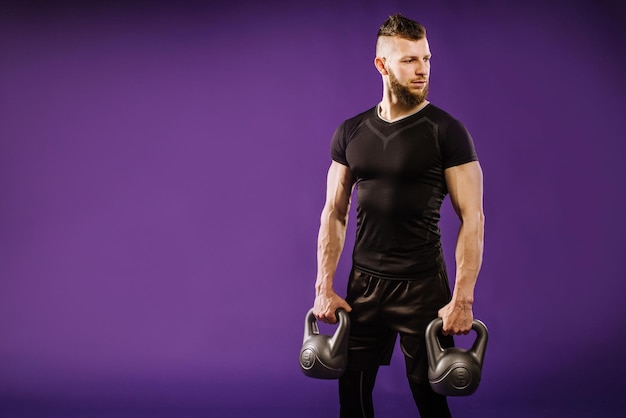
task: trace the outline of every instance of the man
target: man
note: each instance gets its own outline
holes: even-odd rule
[[[399,14],[387,18],[379,30],[374,63],[383,80],[383,98],[377,106],[343,122],[333,136],[331,148],[332,162],[328,172],[326,200],[322,213],[318,241],[318,266],[314,312],[317,319],[329,323],[336,323],[335,311],[341,307],[350,313],[351,327],[348,371],[339,379],[340,417],[373,417],[372,391],[379,366],[389,364],[396,338],[399,333],[410,387],[421,417],[451,417],[446,398],[433,392],[428,383],[424,332],[429,322],[439,315],[443,320],[443,346],[453,345],[452,335],[469,333],[473,318],[474,288],[482,262],[484,221],[482,205],[482,171],[477,159],[472,139],[462,124],[447,113],[427,101],[431,56],[424,26]],[[441,204],[447,193],[461,222],[455,251],[456,271],[453,293],[449,288],[438,225]],[[345,301],[333,290],[333,279],[344,243],[352,190],[357,187],[357,228],[352,267]]]

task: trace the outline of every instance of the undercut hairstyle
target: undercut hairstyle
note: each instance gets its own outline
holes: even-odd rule
[[[389,17],[381,26],[378,32],[377,39],[381,37],[398,37],[410,40],[420,40],[426,36],[426,29],[418,22],[405,17],[398,13]]]

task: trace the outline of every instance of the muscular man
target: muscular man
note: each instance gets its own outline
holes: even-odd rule
[[[373,417],[372,393],[379,366],[389,364],[396,338],[399,333],[410,387],[421,417],[451,417],[446,398],[433,392],[428,383],[424,332],[428,323],[437,316],[443,319],[443,346],[453,345],[452,335],[470,332],[473,316],[474,288],[482,262],[484,222],[482,203],[482,173],[471,137],[461,122],[426,100],[428,93],[431,55],[424,26],[398,14],[387,19],[378,31],[374,64],[382,78],[383,88],[382,100],[374,107],[342,123],[332,138],[331,152],[332,162],[328,172],[326,200],[322,213],[318,241],[318,266],[314,312],[318,320],[335,324],[337,308],[343,308],[350,313],[351,325],[348,371],[339,379],[340,417]],[[456,267],[453,293],[450,291],[438,225],[441,205],[447,193],[461,222],[455,251]],[[333,279],[343,247],[352,191],[357,186],[357,229],[346,299],[341,298],[333,289]]]

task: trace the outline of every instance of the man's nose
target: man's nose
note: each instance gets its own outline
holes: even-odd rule
[[[421,61],[419,61],[415,68],[415,74],[418,75],[427,75],[428,73],[427,66],[425,62]]]

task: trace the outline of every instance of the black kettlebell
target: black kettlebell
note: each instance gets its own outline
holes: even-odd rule
[[[299,357],[301,369],[305,375],[313,378],[324,379],[338,379],[344,372],[347,366],[348,354],[348,338],[350,325],[348,313],[342,309],[338,309],[336,313],[338,320],[338,326],[333,336],[320,334],[315,317],[311,308],[308,312],[305,318],[305,322],[303,343]]]
[[[476,331],[477,336],[470,350],[455,347],[443,349],[438,339],[438,335],[443,327],[443,322],[442,318],[435,318],[428,326],[426,330],[426,343],[429,366],[428,375],[430,384],[434,391],[444,396],[467,396],[475,392],[479,385],[488,336],[488,332],[484,323],[478,320],[473,320],[472,329]]]

